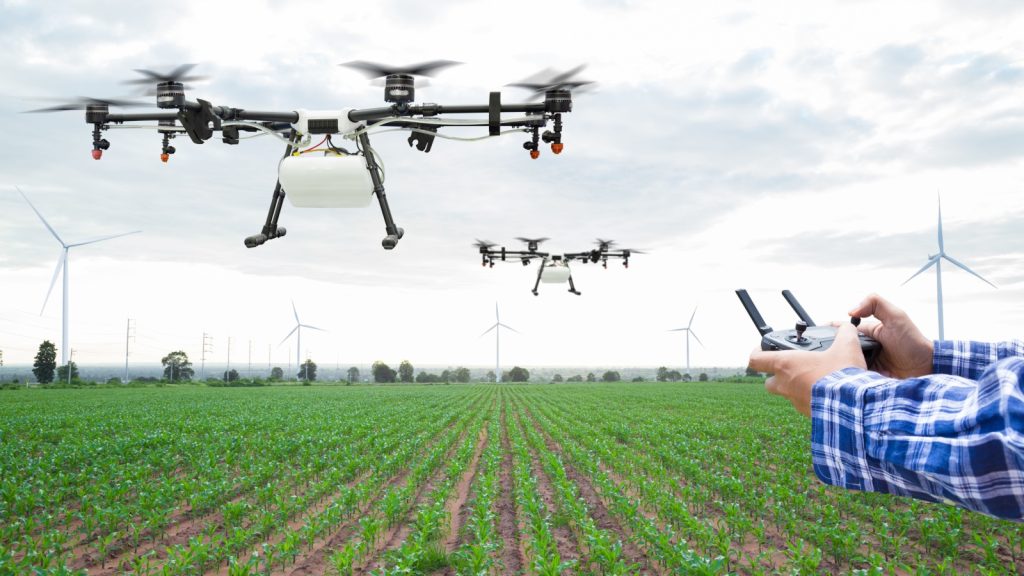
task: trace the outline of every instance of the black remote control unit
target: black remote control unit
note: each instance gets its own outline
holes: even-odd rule
[[[793,330],[775,330],[767,325],[745,289],[738,289],[736,293],[761,336],[761,348],[766,351],[789,350],[822,351],[827,350],[834,341],[837,329],[831,326],[816,326],[814,322],[789,290],[783,290],[782,294],[800,319]],[[867,365],[871,367],[876,356],[881,350],[881,344],[872,338],[859,333],[860,343]],[[855,326],[859,324],[860,318],[854,317],[850,320]]]

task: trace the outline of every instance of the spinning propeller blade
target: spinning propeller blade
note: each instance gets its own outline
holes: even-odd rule
[[[139,107],[149,105],[145,103],[123,100],[93,98],[89,97],[77,97],[75,100],[50,107],[25,111],[25,113],[32,113],[53,112],[75,110],[84,110],[91,106]]]
[[[461,62],[446,60],[435,60],[399,67],[359,60],[338,64],[361,72],[367,77],[371,79],[398,74],[402,74],[418,76],[432,76],[444,68],[461,64]]]
[[[519,82],[507,84],[507,86],[523,88],[534,93],[528,98],[535,99],[544,95],[544,93],[553,90],[576,90],[589,85],[594,85],[593,81],[573,79],[574,76],[584,69],[586,65],[582,64],[565,72],[560,73],[555,70],[548,68],[534,74]]]
[[[126,84],[147,85],[166,82],[177,82],[181,83],[204,80],[208,79],[208,76],[191,76],[187,73],[197,64],[183,64],[168,73],[162,73],[151,70],[143,69],[135,69],[134,71],[146,77],[125,81]]]

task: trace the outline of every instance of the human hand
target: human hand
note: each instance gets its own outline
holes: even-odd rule
[[[837,327],[836,337],[831,347],[823,352],[814,352],[790,350],[786,351],[769,351],[755,350],[750,357],[749,366],[755,370],[772,374],[765,382],[766,391],[787,398],[797,410],[806,416],[810,416],[811,393],[814,383],[831,372],[852,366],[866,369],[866,365],[859,341],[857,329],[851,324],[846,323]]]
[[[877,356],[871,369],[887,376],[903,379],[927,375],[933,371],[933,359],[934,347],[932,341],[924,337],[906,313],[877,294],[872,294],[848,313],[852,316],[877,318],[880,322],[862,323],[859,328],[862,333],[876,340],[882,345],[882,349]]]

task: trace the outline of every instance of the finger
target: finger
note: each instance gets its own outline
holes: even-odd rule
[[[849,360],[853,361],[854,365],[862,368],[866,367],[858,336],[858,329],[851,324],[843,324],[838,327],[835,339],[832,348],[838,351],[849,356]]]
[[[766,391],[772,394],[778,395],[780,394],[775,375],[765,379],[765,387]]]
[[[759,372],[774,373],[779,354],[778,352],[769,352],[757,350],[751,354],[748,366],[752,369]]]
[[[884,323],[894,321],[906,315],[902,310],[880,296],[873,292],[856,307],[849,311],[850,316],[866,317],[872,316]]]

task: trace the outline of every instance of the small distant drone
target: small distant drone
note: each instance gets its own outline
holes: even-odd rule
[[[162,137],[161,160],[166,163],[176,150],[169,142],[183,131],[195,144],[203,144],[219,131],[224,144],[237,145],[241,139],[270,134],[287,143],[266,221],[260,233],[243,240],[250,249],[287,233],[278,221],[286,193],[295,207],[366,207],[376,195],[387,230],[382,246],[393,250],[405,231],[394,223],[385,195],[383,171],[379,156],[370,145],[369,132],[400,130],[409,131],[408,143],[423,152],[430,152],[435,136],[460,140],[477,140],[512,132],[526,132],[531,138],[522,145],[535,160],[539,155],[539,141],[549,143],[554,154],[562,153],[562,114],[572,111],[572,91],[592,82],[573,79],[583,65],[562,73],[546,70],[512,86],[533,91],[532,100],[543,96],[543,101],[502,105],[500,92],[490,92],[488,104],[468,105],[415,104],[415,77],[431,76],[439,70],[459,63],[446,60],[437,60],[404,67],[394,67],[363,61],[353,61],[342,64],[374,79],[383,78],[385,107],[360,109],[346,108],[331,110],[259,111],[215,105],[206,100],[186,101],[185,83],[205,79],[190,73],[195,64],[184,64],[167,73],[136,69],[143,77],[127,83],[153,87],[157,107],[166,110],[131,114],[110,113],[110,107],[143,106],[133,101],[86,98],[30,112],[84,110],[86,123],[92,124],[93,158],[99,160],[111,144],[101,134],[112,128],[139,128],[122,124],[138,122],[157,122],[140,127],[155,129]],[[437,133],[440,127],[461,127],[487,126],[489,135],[478,138],[458,138]],[[336,134],[355,142],[355,153],[335,145],[331,139]],[[487,114],[486,118],[454,120],[441,115]],[[503,113],[523,114],[513,118],[502,118]],[[311,147],[312,136],[324,138]],[[551,121],[554,129],[540,131]],[[241,132],[256,133],[244,137]]]
[[[538,251],[539,245],[550,238],[529,238],[517,237],[516,240],[526,244],[527,250],[508,250],[504,247],[487,241],[478,240],[472,245],[479,249],[484,267],[493,267],[496,260],[505,261],[520,261],[523,266],[528,266],[532,260],[539,259],[540,263],[535,284],[531,292],[535,295],[539,295],[538,289],[540,283],[569,283],[569,293],[578,295],[582,293],[575,288],[568,262],[575,261],[583,263],[601,263],[603,267],[607,268],[609,258],[621,258],[624,267],[628,268],[630,255],[635,254],[644,254],[642,250],[628,249],[614,249],[615,240],[596,239],[597,248],[582,252],[555,254]]]

